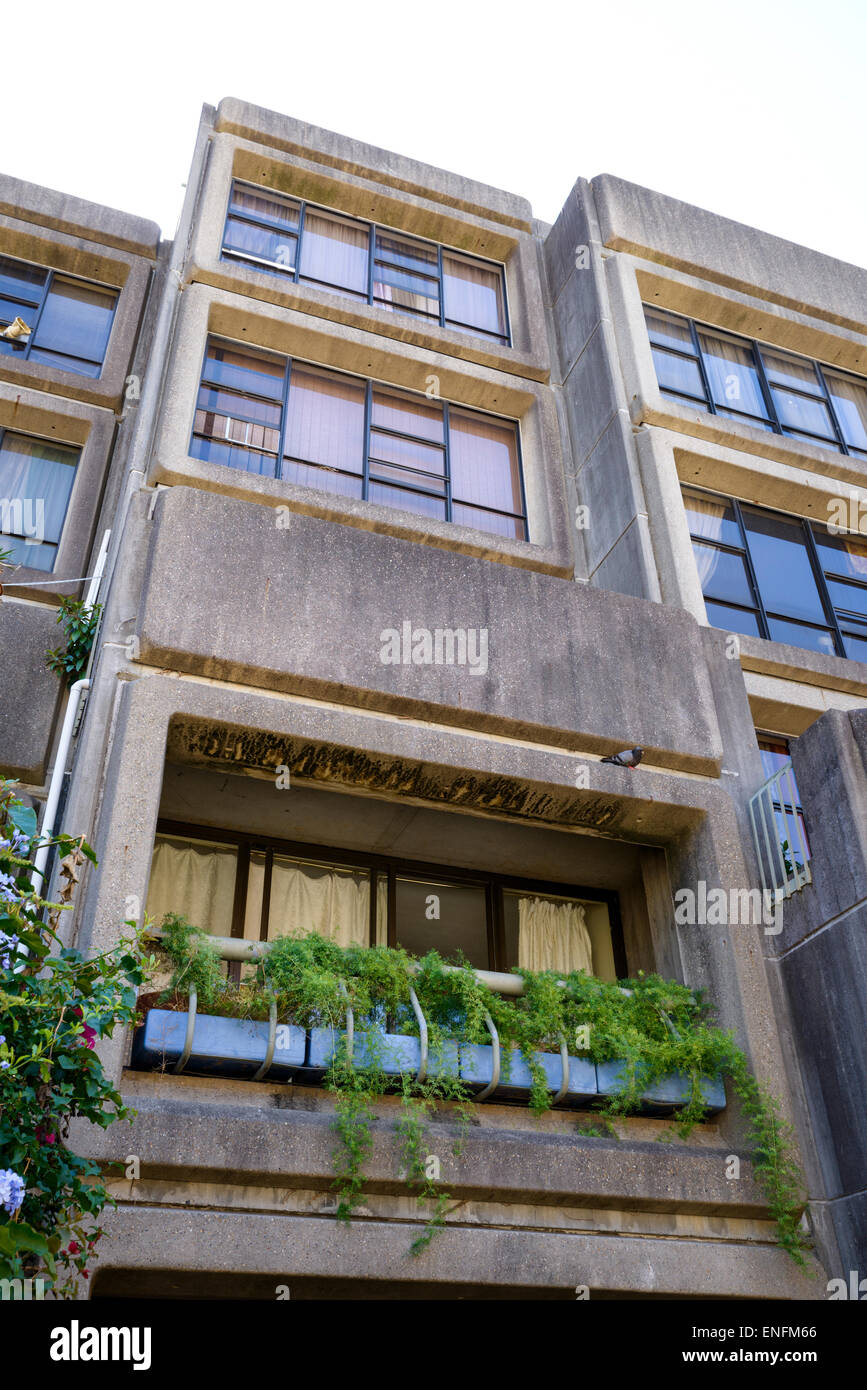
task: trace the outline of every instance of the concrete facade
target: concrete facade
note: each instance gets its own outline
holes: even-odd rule
[[[57,243],[57,264],[124,287],[103,377],[74,386],[0,356],[0,425],[7,396],[45,438],[52,422],[85,447],[57,563],[57,577],[89,574],[103,529],[111,529],[102,618],[85,715],[76,738],[63,828],[87,834],[100,859],[83,873],[72,930],[81,948],[113,944],[125,918],[142,914],[159,819],[512,875],[617,893],[628,972],[656,970],[705,991],[797,1128],[817,1248],[805,1275],[779,1249],[747,1161],[738,1182],[724,1177],[729,1155],[745,1152],[745,1125],[734,1101],[683,1144],[659,1146],[660,1122],[636,1117],[618,1124],[619,1141],[582,1136],[561,1111],[534,1122],[520,1105],[477,1105],[465,1155],[443,1174],[454,1200],[445,1231],[420,1261],[406,1262],[407,1231],[425,1222],[398,1180],[390,1100],[380,1103],[366,1206],[349,1232],[334,1223],[332,1101],[311,1088],[142,1073],[129,1068],[130,1037],[105,1044],[106,1063],[138,1115],[131,1132],[74,1130],[75,1144],[103,1162],[140,1154],[141,1180],[112,1180],[119,1207],[106,1216],[96,1293],[249,1288],[249,1297],[272,1297],[274,1283],[345,1281],[367,1296],[444,1296],[455,1286],[492,1296],[563,1297],[582,1283],[598,1296],[823,1298],[826,1279],[865,1264],[863,950],[867,664],[750,637],[732,646],[708,621],[680,492],[686,482],[802,517],[826,518],[828,499],[852,493],[867,504],[867,461],[673,403],[657,386],[641,301],[867,374],[867,273],[612,178],[578,180],[553,228],[536,222],[526,200],[229,98],[202,113],[182,219],[172,245],[135,219],[2,180],[0,221],[32,221],[27,236]],[[445,401],[519,421],[529,540],[520,541],[192,458],[190,439],[207,334],[422,393],[432,376]],[[220,258],[232,178],[505,264],[511,348]],[[731,891],[760,886],[747,803],[764,779],[755,730],[790,738],[811,840],[813,882],[785,906],[784,928],[676,926],[673,893],[701,882]],[[0,763],[41,800],[60,690],[38,668],[57,591],[31,572],[0,606],[0,625],[27,654],[33,685],[12,682],[3,705]],[[487,668],[382,663],[381,631],[402,626],[487,630]],[[636,773],[601,763],[602,756],[639,743],[647,751]],[[824,1031],[815,977],[840,999],[834,1027]],[[457,1131],[448,1113],[436,1121],[444,1153]],[[292,791],[275,789],[274,770],[291,766]],[[134,407],[123,396],[129,373],[142,377]]]

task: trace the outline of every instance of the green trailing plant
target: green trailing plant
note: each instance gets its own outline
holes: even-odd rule
[[[396,1089],[402,1102],[397,1127],[406,1182],[421,1203],[435,1205],[423,1235],[412,1246],[416,1254],[425,1248],[443,1223],[449,1199],[440,1182],[427,1172],[424,1160],[424,1124],[438,1104],[458,1103],[464,1133],[471,1109],[469,1091],[457,1073],[455,1045],[490,1043],[489,1017],[501,1038],[502,1080],[508,1080],[513,1059],[520,1053],[531,1072],[530,1108],[538,1117],[551,1107],[550,1085],[536,1053],[558,1053],[563,1039],[570,1054],[620,1064],[619,1090],[596,1105],[596,1114],[578,1123],[580,1134],[617,1137],[615,1122],[639,1111],[643,1094],[661,1077],[677,1072],[689,1082],[688,1100],[660,1137],[685,1139],[707,1113],[702,1087],[703,1078],[728,1077],[747,1115],[754,1173],[766,1196],[783,1247],[801,1264],[806,1246],[799,1223],[803,1200],[800,1176],[792,1156],[792,1135],[773,1097],[757,1084],[732,1034],[715,1026],[707,1002],[680,983],[641,973],[619,985],[576,972],[564,978],[554,972],[522,971],[524,994],[512,998],[489,991],[464,959],[450,965],[435,950],[416,960],[400,949],[338,945],[315,934],[279,938],[239,987],[223,978],[216,954],[201,931],[174,915],[165,920],[163,944],[174,969],[169,992],[178,1008],[194,983],[201,1007],[228,1016],[266,1018],[275,999],[279,1018],[305,1028],[331,1027],[336,1043],[326,1084],[336,1097],[336,1128],[340,1142],[334,1160],[339,1219],[348,1220],[363,1198],[365,1164],[370,1156],[376,1099]],[[428,1026],[429,1064],[427,1080],[417,1084],[414,1073],[386,1074],[387,1034],[418,1035],[418,1023],[409,997],[412,984]],[[356,1055],[347,1056],[344,1029],[347,1004],[355,1011]]]
[[[57,845],[63,887],[55,903],[48,902],[31,888],[31,855],[38,843],[35,813],[15,796],[15,783],[0,781],[0,1279],[22,1279],[38,1275],[55,1296],[76,1297],[76,1274],[86,1279],[100,1236],[99,1215],[110,1200],[98,1164],[74,1153],[65,1143],[71,1118],[82,1117],[102,1127],[133,1116],[106,1075],[94,1044],[135,1020],[138,988],[145,982],[147,964],[139,934],[134,932],[110,951],[89,957],[62,945],[57,931],[61,913],[70,908],[73,889],[83,860],[97,861],[87,842],[60,834],[45,842]]]
[[[66,597],[61,600],[56,621],[62,626],[66,640],[66,647],[49,650],[46,656],[46,666],[64,677],[69,687],[84,676],[87,670],[90,653],[102,610],[102,605],[97,603],[88,608],[83,600]]]

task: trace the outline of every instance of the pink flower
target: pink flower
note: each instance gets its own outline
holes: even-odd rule
[[[91,1049],[95,1046],[95,1040],[97,1035],[95,1030],[86,1024],[84,1027],[84,1044]]]
[[[76,1255],[80,1252],[82,1247],[74,1240],[71,1240],[68,1249],[68,1253],[72,1255]]]
[[[56,1140],[56,1134],[53,1132],[48,1132],[44,1127],[38,1126],[35,1132],[36,1137],[39,1142],[49,1144],[54,1144]]]

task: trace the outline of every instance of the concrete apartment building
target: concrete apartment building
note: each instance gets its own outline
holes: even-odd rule
[[[867,1261],[867,951],[867,272],[609,176],[577,182],[553,228],[536,221],[526,200],[229,98],[203,111],[180,226],[171,244],[150,223],[6,178],[0,185],[0,264],[7,301],[41,313],[26,344],[0,353],[0,493],[21,492],[21,453],[45,466],[37,484],[64,499],[47,510],[44,542],[21,531],[0,612],[8,682],[0,712],[0,765],[40,805],[63,770],[62,827],[88,836],[100,859],[79,886],[73,930],[82,949],[113,944],[129,916],[195,909],[213,935],[268,938],[300,882],[354,881],[375,941],[464,951],[480,970],[514,966],[521,892],[585,904],[596,973],[612,979],[654,970],[705,991],[797,1126],[817,1253],[810,1278],[782,1252],[747,1162],[738,1181],[726,1177],[728,1156],[745,1152],[744,1127],[732,1102],[683,1143],[658,1144],[659,1119],[624,1120],[619,1141],[576,1135],[574,1112],[557,1109],[538,1122],[521,1103],[478,1103],[463,1157],[442,1170],[454,1202],[443,1231],[419,1260],[407,1260],[408,1230],[425,1220],[401,1183],[385,1099],[364,1209],[348,1231],[334,1220],[332,1098],[316,1087],[132,1069],[128,1034],[106,1045],[108,1064],[138,1116],[132,1128],[74,1132],[79,1149],[106,1161],[140,1156],[139,1180],[115,1179],[92,1294],[271,1298],[282,1284],[296,1297],[576,1296],[809,1298]],[[809,839],[809,881],[783,901],[782,926],[676,924],[675,893],[704,884],[734,892],[763,885],[750,798],[791,757]],[[45,666],[59,593],[81,593],[100,562],[105,606],[81,715],[64,722],[65,694]],[[412,906],[431,882],[453,894],[449,923],[427,922]],[[58,292],[76,300],[54,337],[39,331]],[[635,772],[600,760],[636,744],[646,751]]]

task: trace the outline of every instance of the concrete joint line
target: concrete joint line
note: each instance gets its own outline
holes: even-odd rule
[[[647,521],[647,512],[636,512],[636,513],[614,540],[606,553],[602,556],[597,565],[593,569],[592,574],[595,574],[600,567],[612,552],[616,546],[634,524],[643,517]],[[715,781],[718,779],[710,779]]]
[[[781,961],[828,930],[846,919],[858,911],[867,904],[867,897],[862,897],[849,908],[837,915],[809,934],[801,941],[788,948],[779,955],[766,957],[765,959]]]

